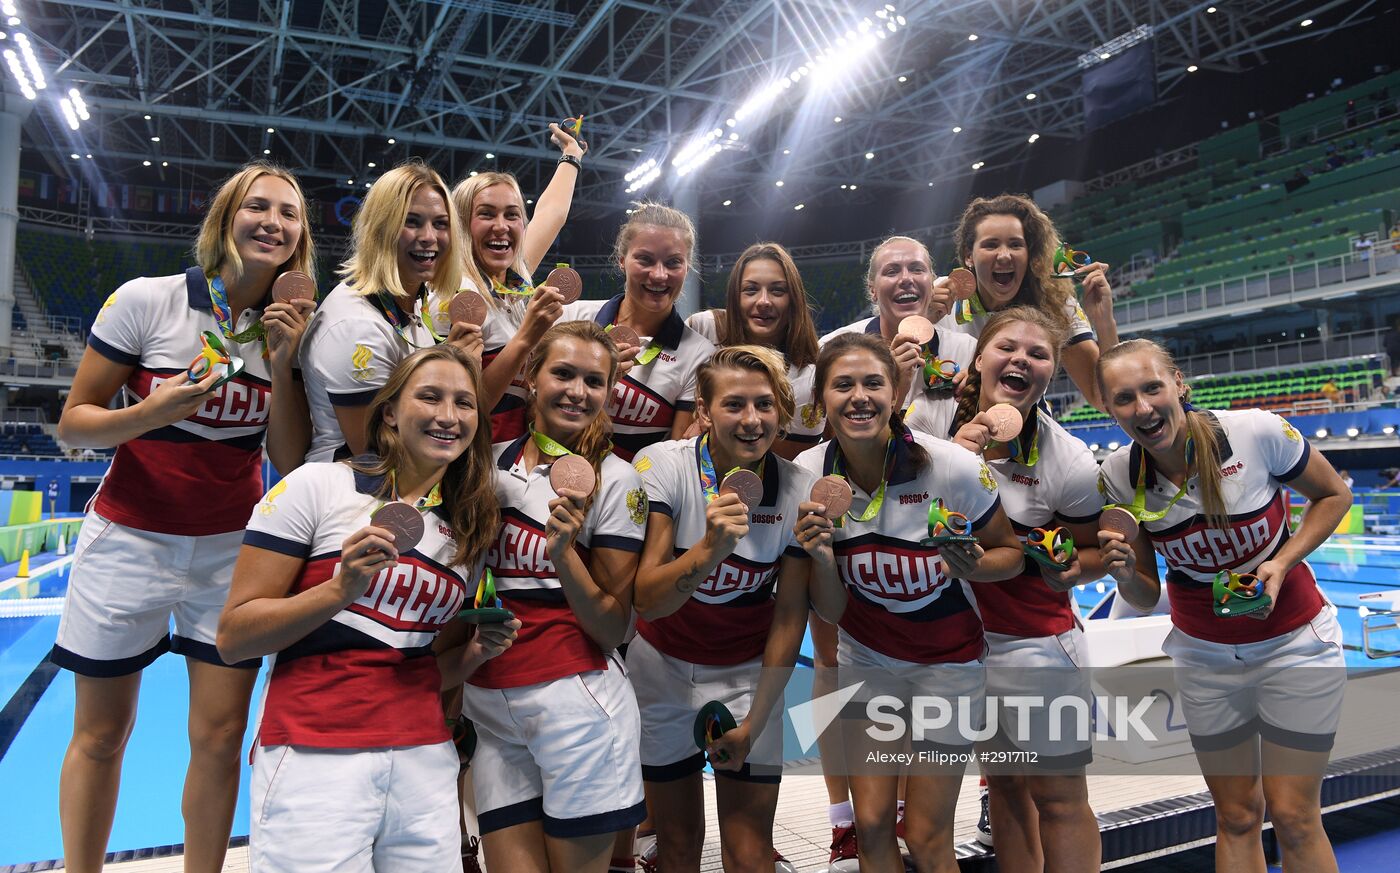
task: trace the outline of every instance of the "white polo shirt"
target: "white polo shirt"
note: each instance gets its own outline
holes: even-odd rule
[[[642,447],[667,438],[677,412],[689,412],[695,408],[696,369],[713,354],[715,345],[687,326],[674,308],[655,338],[661,345],[660,353],[648,364],[635,366],[616,383],[606,410],[614,425],[614,452],[625,460],[631,460]],[[620,294],[606,301],[582,300],[567,305],[559,321],[591,320],[603,327],[615,324],[623,298]],[[654,338],[641,337],[644,347]]]
[[[1103,505],[1097,490],[1098,464],[1085,444],[1065,430],[1040,409],[1030,417],[1013,447],[1013,457],[986,461],[998,486],[1002,506],[1022,543],[1033,529],[1096,522]],[[1039,563],[1027,557],[1019,574],[1008,580],[978,584],[974,590],[987,632],[1030,638],[1056,636],[1076,626],[1076,616],[1068,592],[1055,592],[1045,583]],[[1097,542],[1077,544],[1081,546],[1095,546]]]
[[[163,382],[186,370],[202,349],[201,332],[208,330],[217,334],[230,354],[244,359],[244,372],[208,394],[206,402],[186,419],[143,434],[118,446],[112,463],[98,491],[94,508],[104,518],[135,529],[178,535],[199,536],[240,531],[262,492],[262,446],[270,412],[270,370],[260,339],[239,344],[224,338],[213,315],[207,279],[197,266],[180,275],[129,280],[109,296],[96,316],[87,341],[91,349],[116,364],[134,368],[122,391],[125,405],[139,403]],[[233,328],[237,334],[260,322],[263,305],[243,310]]]
[[[861,644],[884,655],[912,663],[960,663],[978,660],[983,654],[983,631],[970,584],[949,576],[937,546],[920,544],[928,535],[928,513],[932,500],[942,497],[946,508],[966,515],[975,533],[992,519],[999,504],[997,485],[980,457],[948,441],[914,431],[914,441],[927,452],[931,461],[921,470],[915,470],[907,443],[896,438],[892,469],[881,508],[875,517],[863,523],[855,518],[867,508],[873,496],[850,480],[856,499],[840,527],[836,528],[833,547],[839,575],[850,597],[839,626]],[[833,439],[801,453],[795,462],[815,476],[832,475],[839,456],[839,444]]]
[[[808,558],[793,534],[800,502],[807,500],[816,477],[770,452],[762,463],[763,497],[750,512],[749,531],[732,553],[713,570],[678,611],[657,620],[638,619],[637,631],[656,649],[673,658],[691,663],[724,666],[739,664],[762,655],[773,616],[776,577],[783,557]],[[700,541],[706,532],[705,511],[708,504],[700,480],[700,437],[685,440],[666,441],[646,447],[633,461],[649,496],[649,511],[670,517],[674,527],[674,553],[678,556]],[[726,471],[716,471],[721,479]]]
[[[401,337],[374,301],[374,295],[362,295],[342,282],[320,303],[303,336],[299,355],[306,385],[306,393],[313,426],[312,440],[306,461],[330,461],[347,444],[334,411],[334,406],[361,407],[369,405],[396,365],[418,349],[435,345],[437,340],[422,318],[416,302],[412,314],[395,311],[408,340]],[[437,299],[429,305],[437,308]]]
[[[439,630],[456,616],[479,577],[481,567],[451,566],[457,547],[451,531],[437,510],[425,510],[425,536],[414,549],[401,553],[396,566],[381,570],[358,599],[307,636],[278,653],[272,669],[259,734],[262,746],[289,745],[330,748],[410,746],[443,742],[450,738],[442,716],[439,694],[441,678],[431,646]],[[310,463],[298,468],[269,491],[248,519],[244,544],[305,561],[288,594],[294,595],[330,580],[339,570],[343,540],[369,524],[372,514],[383,502],[374,496],[383,480],[358,473],[346,463]]]
[[[1212,605],[1214,577],[1222,569],[1246,574],[1274,556],[1290,538],[1288,502],[1283,485],[1302,474],[1311,456],[1310,444],[1290,423],[1273,413],[1256,409],[1210,411],[1220,429],[1221,491],[1231,524],[1226,531],[1208,527],[1199,496],[1199,478],[1194,476],[1185,483],[1187,491],[1162,520],[1141,526],[1166,562],[1173,624],[1187,635],[1203,640],[1231,645],[1269,640],[1292,631],[1316,617],[1323,604],[1313,571],[1305,560],[1288,572],[1272,611],[1264,621],[1215,616]],[[1149,455],[1134,442],[1114,451],[1101,466],[1100,489],[1106,503],[1132,503],[1139,475],[1145,479],[1147,510],[1161,510],[1179,491],[1173,483],[1157,475]]]
[[[945,330],[940,322],[935,328],[934,336],[928,344],[934,355],[955,362],[961,371],[967,371],[975,357],[976,339],[958,332]],[[949,392],[931,390],[924,387],[920,376],[912,380],[909,391],[902,405],[903,410],[925,405],[930,405],[929,415],[937,415],[937,403],[949,397]],[[819,343],[824,346],[832,339],[842,334],[858,332],[882,337],[879,315],[859,320],[822,336]],[[947,432],[946,427],[937,433]]]
[[[523,623],[515,642],[507,651],[481,665],[468,681],[483,688],[512,688],[541,683],[587,671],[608,669],[605,655],[581,627],[568,602],[545,543],[550,501],[558,497],[549,482],[549,464],[526,468],[522,461],[529,435],[496,446],[495,488],[501,508],[502,527],[486,558],[502,602]],[[602,462],[598,488],[574,547],[587,567],[591,548],[611,548],[640,554],[644,541],[648,501],[639,476],[627,462],[609,454]]]

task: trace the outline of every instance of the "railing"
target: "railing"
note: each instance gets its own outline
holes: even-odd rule
[[[8,377],[14,379],[72,379],[76,372],[76,367],[70,360],[50,361],[25,358],[10,358],[6,360],[0,360],[0,377]]]
[[[1334,296],[1349,296],[1364,288],[1329,292],[1324,289],[1347,282],[1362,282],[1400,271],[1400,253],[1385,252],[1383,247],[1362,259],[1354,252],[1332,256],[1137,299],[1130,298],[1114,305],[1115,318],[1122,332],[1158,329],[1210,318],[1251,314],[1266,308]],[[1367,288],[1385,283],[1369,281]]]
[[[47,420],[42,409],[35,407],[8,407],[3,414],[3,424],[46,424]]]

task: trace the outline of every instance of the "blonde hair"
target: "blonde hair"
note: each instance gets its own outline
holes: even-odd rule
[[[757,343],[750,335],[747,321],[741,316],[740,303],[743,287],[743,273],[748,265],[757,260],[769,260],[775,262],[783,273],[790,301],[787,331],[778,350],[784,354],[790,366],[800,368],[814,364],[819,350],[817,336],[804,286],[797,266],[785,248],[774,241],[750,245],[740,256],[730,273],[727,283],[725,309],[715,310],[716,328],[720,344],[748,345]]]
[[[694,268],[694,253],[697,237],[694,224],[685,213],[664,204],[652,201],[642,201],[633,203],[632,212],[627,221],[620,227],[615,239],[612,256],[614,264],[622,264],[637,233],[644,227],[656,227],[672,229],[680,233],[685,245],[687,266]]]
[[[463,284],[472,286],[479,291],[492,307],[499,309],[506,305],[492,293],[492,282],[485,269],[478,260],[474,241],[469,233],[476,196],[486,189],[504,184],[513,191],[519,203],[521,211],[521,241],[522,245],[528,225],[523,193],[516,178],[511,173],[483,172],[460,181],[452,190],[451,195],[454,207],[462,222],[460,237],[464,245],[465,253],[462,259],[463,273]],[[531,272],[523,257],[521,245],[517,245],[516,259],[510,267],[520,276],[529,280]]]
[[[932,272],[933,269],[932,260],[929,250],[925,244],[911,237],[896,235],[887,238],[877,245],[871,254],[868,264],[865,279],[865,287],[868,295],[872,293],[876,272],[876,266],[884,250],[892,245],[908,243],[917,247],[922,253]]]
[[[977,359],[1003,329],[1018,323],[1028,323],[1040,328],[1049,339],[1053,357],[1053,372],[1058,370],[1064,345],[1068,338],[1068,329],[1062,320],[1054,318],[1043,310],[1028,306],[1017,306],[996,312],[983,327],[976,345],[972,363],[969,367],[965,383],[958,393],[957,407],[953,427],[954,432],[977,415],[980,406],[981,374],[976,364]]]
[[[696,400],[708,406],[717,391],[717,373],[721,370],[735,370],[757,372],[765,376],[773,389],[779,418],[778,424],[780,429],[785,429],[795,413],[795,395],[787,377],[787,365],[782,355],[771,348],[754,345],[737,345],[720,348],[696,369]]]
[[[1017,218],[1021,224],[1029,255],[1026,274],[1010,305],[1028,305],[1046,310],[1054,318],[1066,321],[1066,310],[1073,294],[1071,280],[1053,278],[1053,262],[1060,240],[1052,219],[1025,195],[1003,194],[993,198],[977,198],[970,202],[963,212],[954,235],[958,261],[969,267],[976,240],[978,225],[986,218],[996,215],[1007,215]]]
[[[384,414],[397,400],[415,373],[423,366],[434,361],[447,361],[459,364],[468,372],[477,400],[477,425],[472,439],[466,450],[449,464],[441,482],[442,507],[458,547],[451,564],[470,567],[480,560],[497,536],[499,521],[499,507],[495,492],[489,410],[482,406],[484,396],[481,369],[475,359],[453,345],[446,343],[414,352],[396,366],[372,403],[368,420],[368,452],[378,457],[371,463],[351,463],[365,474],[386,477],[377,497],[392,500],[392,486],[387,474],[406,465],[407,453],[397,430],[386,422]]]
[[[372,185],[352,222],[353,252],[337,272],[356,293],[364,295],[385,291],[398,298],[414,298],[418,289],[405,289],[398,276],[398,239],[405,222],[413,196],[422,187],[429,186],[442,196],[450,225],[447,250],[439,252],[434,278],[429,287],[434,295],[446,300],[459,291],[462,274],[460,223],[449,191],[439,175],[419,159],[414,159],[388,171]]]
[[[194,250],[195,261],[206,275],[212,275],[227,268],[235,278],[241,277],[243,268],[233,235],[233,219],[254,183],[263,176],[271,176],[289,183],[296,195],[301,233],[298,242],[291,255],[280,267],[278,272],[299,271],[315,278],[315,252],[306,199],[296,177],[287,169],[267,161],[254,161],[247,164],[221,184],[211,200],[201,225]]]
[[[603,346],[610,360],[604,395],[606,401],[611,395],[619,367],[620,355],[610,335],[591,319],[557,323],[548,329],[531,351],[525,370],[527,381],[534,386],[554,344],[561,339],[570,338]],[[593,466],[598,481],[602,481],[601,465],[611,451],[612,423],[604,408],[600,408],[589,425],[570,448]],[[527,422],[533,427],[535,416],[534,396],[526,410]],[[587,505],[591,505],[593,495],[589,496]]]
[[[1187,477],[1195,471],[1199,480],[1202,508],[1209,526],[1221,530],[1229,529],[1229,513],[1223,498],[1219,433],[1213,417],[1205,412],[1191,409],[1185,411],[1188,440],[1186,459],[1188,464]],[[1125,341],[1103,352],[1095,366],[1095,378],[1102,398],[1109,405],[1103,374],[1107,366],[1115,360],[1139,353],[1149,355],[1178,379],[1183,387],[1181,401],[1184,407],[1189,401],[1191,389],[1185,382],[1180,370],[1170,352],[1158,343],[1144,338],[1138,338]]]

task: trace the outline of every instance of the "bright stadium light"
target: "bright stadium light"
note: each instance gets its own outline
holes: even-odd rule
[[[1325,427],[1320,427],[1315,432],[1315,438],[1320,439],[1326,439],[1330,433],[1329,429]]]
[[[624,192],[629,194],[638,191],[648,186],[660,176],[662,168],[654,158],[650,158],[627,173],[624,178],[628,185]]]
[[[1382,433],[1387,436],[1396,434],[1397,429],[1395,425],[1385,425],[1382,429]]]
[[[36,90],[46,89],[47,83],[42,69],[35,54],[31,43],[25,33],[19,31],[14,37],[16,42],[20,47],[20,52],[23,57]]]
[[[68,96],[79,119],[85,121],[89,120],[91,116],[88,107],[79,91],[75,88],[71,88],[68,92]]]
[[[13,0],[0,0],[0,12],[9,17],[16,17],[18,13],[17,7]]]
[[[37,99],[37,94],[30,81],[16,52],[7,48],[3,54],[10,72],[15,79],[24,97],[31,101]]]
[[[69,127],[74,131],[78,130],[80,126],[80,122],[76,112],[69,98],[65,97],[59,100],[59,106]]]
[[[1354,426],[1346,428],[1346,436],[1351,439],[1357,439],[1360,434],[1359,428]]]
[[[1028,143],[1034,144],[1040,137],[1039,133],[1034,133],[1028,137]]]

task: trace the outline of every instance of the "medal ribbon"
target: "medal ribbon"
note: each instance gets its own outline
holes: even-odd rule
[[[435,484],[426,495],[413,505],[420,510],[431,509],[442,504],[441,487],[441,482]],[[393,502],[399,500],[396,482],[396,475],[394,471],[390,471],[389,476],[391,487],[391,493]]]
[[[235,332],[233,319],[226,289],[220,275],[205,276],[209,290],[212,311],[220,331],[224,338],[236,343],[245,343],[255,339],[264,340],[264,355],[266,355],[265,328],[259,320],[243,332]]]
[[[387,292],[381,290],[369,298],[400,338],[412,348],[427,348],[431,346],[421,346],[413,342],[403,321],[395,298]],[[428,297],[425,286],[420,291],[418,297],[421,304],[421,313],[431,335],[436,339],[441,340],[432,329],[431,316],[428,309]]]
[[[492,292],[495,296],[509,298],[527,298],[533,295],[534,287],[530,280],[517,274],[513,270],[507,269],[505,283],[492,279]]]
[[[965,300],[955,302],[956,323],[961,324],[971,323],[975,315],[987,315],[988,313],[980,298],[980,294],[975,291],[971,297]]]
[[[705,433],[701,438],[699,446],[699,471],[702,490],[707,504],[717,498],[721,478],[717,475],[709,448],[709,434]],[[726,476],[741,468],[735,467],[725,474]]]
[[[1193,461],[1194,449],[1192,442],[1188,439],[1186,450],[1188,470],[1187,479],[1163,509],[1159,511],[1149,511],[1145,509],[1146,495],[1146,479],[1148,459],[1144,457],[1139,469],[1133,502],[1129,504],[1107,504],[1102,509],[1118,508],[1129,512],[1140,522],[1154,522],[1163,519],[1174,505],[1185,495],[1191,474],[1190,470]]]
[[[535,444],[540,451],[549,456],[555,458],[574,453],[572,451],[552,438],[531,428],[530,433]]]
[[[893,468],[895,445],[894,437],[892,435],[887,442],[886,458],[881,482],[866,509],[859,515],[853,515],[849,510],[840,518],[833,521],[834,527],[840,527],[845,517],[849,516],[858,522],[865,522],[869,521],[877,516],[883,504],[889,478]],[[841,468],[841,455],[838,447],[837,455],[833,462],[832,474],[847,479]]]

